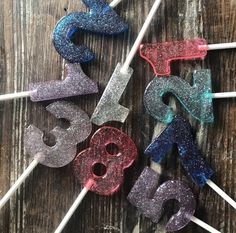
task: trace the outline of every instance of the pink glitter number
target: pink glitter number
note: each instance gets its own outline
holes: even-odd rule
[[[110,195],[117,191],[123,183],[124,175],[124,169],[130,167],[137,157],[137,149],[133,141],[129,138],[130,137],[118,129],[111,127],[103,127],[96,131],[91,139],[89,148],[85,150],[78,154],[74,162],[74,172],[76,177],[82,185],[86,185],[87,181],[91,179],[95,181],[95,185],[94,185],[89,189],[97,194],[104,195]]]
[[[140,46],[140,56],[149,62],[152,66],[154,70],[155,75],[160,76],[167,76],[171,74],[170,66],[170,62],[174,60],[185,60],[200,59],[204,59],[207,54],[207,45],[205,39],[193,39],[195,40],[178,41],[168,42],[149,44],[144,44]]]

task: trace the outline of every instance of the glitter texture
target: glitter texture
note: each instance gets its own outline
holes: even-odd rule
[[[128,71],[126,73],[122,73],[121,70],[122,65],[119,62],[113,73],[111,78],[108,83],[98,104],[97,105],[91,118],[92,122],[97,125],[101,125],[107,122],[112,121],[124,122],[126,119],[129,113],[129,109],[126,108],[119,104],[120,99],[133,73],[133,69],[129,67]]]
[[[72,63],[80,63],[87,62],[95,58],[94,53],[90,49],[83,45],[78,46],[74,44],[71,40],[76,31],[85,31],[108,35],[113,35],[121,33],[128,29],[128,25],[123,22],[123,21],[109,5],[103,0],[83,0],[84,4],[90,9],[90,13],[82,12],[74,12],[69,14],[61,19],[57,24],[53,32],[53,41],[55,48],[60,55],[65,59]]]
[[[31,92],[30,95],[31,100],[35,102],[68,97],[75,96],[90,94],[98,92],[98,88],[97,83],[93,82],[89,77],[85,75],[81,68],[80,64],[72,64],[70,63],[65,66],[67,72],[66,79],[62,81],[58,81],[42,82],[38,83],[30,84],[29,88]]]
[[[160,76],[166,76],[170,75],[171,71],[170,66],[171,61],[178,60],[192,60],[197,58],[204,59],[207,54],[207,50],[208,50],[206,42],[204,39],[193,39],[195,40],[178,41],[168,42],[149,44],[144,44],[140,46],[140,56],[146,60],[150,63],[154,70],[155,75]]]
[[[74,162],[74,172],[76,177],[80,182],[84,186],[90,179],[94,180],[96,184],[91,187],[91,191],[101,195],[110,195],[119,190],[119,189],[123,182],[124,176],[124,169],[130,167],[137,158],[137,149],[133,141],[129,138],[130,137],[118,129],[111,127],[103,127],[96,131],[91,139],[89,148],[85,150],[78,154]],[[97,164],[101,164],[105,166],[106,170],[104,174],[100,176],[94,174],[93,167]],[[108,152],[108,146],[114,144],[118,147],[118,152],[114,154]]]
[[[188,121],[181,117],[175,117],[171,123],[167,127],[147,148],[145,151],[145,154],[151,156],[152,160],[159,163],[164,159],[175,144],[177,145],[178,151],[180,156],[180,160],[183,166],[187,173],[192,179],[192,180],[201,187],[205,185],[207,180],[212,176],[214,172],[208,164],[204,159],[202,154],[199,150],[196,142],[193,137],[192,132],[191,126]]]
[[[128,199],[133,205],[137,207],[140,212],[146,217],[150,218],[153,222],[158,223],[163,213],[163,208],[165,203],[169,200],[176,199],[179,203],[179,211],[171,217],[166,226],[167,232],[180,230],[188,224],[195,211],[196,206],[196,202],[193,194],[190,188],[182,182],[178,181],[168,181],[164,183],[158,187],[159,178],[159,174],[147,167],[143,171],[139,178],[136,182],[128,196]]]
[[[156,119],[166,124],[171,122],[175,114],[172,108],[167,105],[163,103],[163,98],[165,94],[170,93],[174,95],[191,115],[200,121],[209,123],[214,121],[213,110],[212,97],[211,78],[211,74],[210,70],[198,70],[193,72],[193,86],[192,86],[184,80],[179,77],[175,76],[171,76],[167,79],[163,77],[159,78],[155,78],[150,82],[145,91],[144,96],[144,104],[148,113]]]
[[[62,118],[68,120],[70,123],[70,127],[66,129],[63,129],[57,126],[50,133],[54,135],[56,139],[56,144],[52,147],[45,144],[43,140],[43,132],[32,124],[25,130],[24,143],[25,149],[28,154],[33,157],[38,153],[42,153],[45,157],[44,161],[40,163],[44,165],[50,167],[62,167],[66,165],[72,161],[76,155],[77,145],[78,143],[83,141],[90,135],[92,128],[88,115],[77,106],[73,104],[69,103],[65,101],[57,101],[47,106],[47,110],[57,118]]]

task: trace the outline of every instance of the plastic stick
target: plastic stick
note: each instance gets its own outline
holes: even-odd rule
[[[219,93],[212,93],[212,98],[220,99],[221,98],[232,98],[236,97],[236,92],[223,92]]]
[[[126,73],[137,51],[147,30],[151,22],[151,21],[155,14],[161,2],[161,0],[155,0],[155,1],[147,17],[143,26],[140,31],[136,40],[134,43],[132,48],[126,59],[126,60],[123,65],[121,69],[122,74],[123,73]]]
[[[117,6],[122,0],[114,0],[108,5],[113,8]]]
[[[192,216],[190,220],[196,224],[200,226],[209,232],[214,233],[219,233],[221,232],[217,230],[211,226],[199,219],[194,216]]]
[[[76,199],[65,216],[57,228],[54,233],[58,233],[62,232],[62,231],[73,214],[82,201],[84,197],[85,197],[87,193],[94,183],[94,181],[93,180],[89,180]]]
[[[226,43],[212,44],[208,44],[207,47],[208,50],[216,50],[231,49],[236,48],[236,42],[232,42],[230,43]]]
[[[22,98],[29,97],[31,92],[32,91],[24,91],[26,92],[21,92],[8,94],[0,95],[0,101],[3,101],[13,99]]]
[[[235,209],[236,209],[236,202],[230,197],[222,190],[212,181],[211,180],[207,180],[207,182],[206,183],[219,195],[227,202]]]
[[[11,197],[20,186],[25,180],[34,169],[40,161],[42,159],[42,155],[40,153],[39,155],[34,158],[34,159],[23,173],[17,180],[14,184],[9,190],[3,197],[0,201],[0,210],[5,204]]]

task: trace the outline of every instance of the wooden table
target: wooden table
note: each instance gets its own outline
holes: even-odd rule
[[[62,78],[64,63],[53,47],[51,39],[52,30],[58,20],[69,12],[79,10],[85,10],[84,4],[77,0],[49,0],[45,1],[33,0],[0,0],[0,94],[27,90],[28,84],[32,82],[58,80]],[[170,209],[159,224],[154,224],[148,219],[138,214],[136,208],[130,205],[126,197],[145,165],[149,164],[148,159],[143,156],[144,149],[150,144],[156,122],[145,111],[142,101],[144,90],[153,77],[151,66],[137,55],[131,65],[134,69],[134,73],[122,98],[121,103],[132,111],[124,124],[116,123],[107,124],[120,128],[133,139],[139,149],[139,159],[135,166],[126,172],[126,177],[122,190],[110,198],[89,193],[71,219],[64,231],[68,233],[110,232],[135,233],[144,233],[165,232],[164,227],[166,222],[173,213]],[[57,226],[81,190],[81,186],[73,177],[71,164],[60,169],[52,169],[39,165],[22,186],[0,212],[0,233],[51,233]],[[143,41],[148,42],[177,40],[200,37],[206,38],[209,43],[216,43],[236,41],[236,0],[163,0],[161,5]],[[31,160],[24,150],[23,141],[24,130],[29,124],[33,124],[46,133],[56,126],[65,124],[48,113],[45,108],[51,102],[33,103],[28,99],[0,102],[0,196],[3,196],[28,165]],[[91,116],[98,101],[117,63],[124,60],[134,41],[152,5],[155,0],[124,0],[115,10],[131,25],[128,33],[112,38],[89,34],[80,35],[80,43],[86,44],[96,53],[97,59],[90,64],[83,65],[84,72],[91,78],[99,83],[100,90],[99,94],[66,99],[78,105]],[[235,99],[214,100],[215,124],[201,124],[190,116],[176,100],[172,99],[171,104],[176,106],[180,114],[189,119],[195,131],[200,149],[217,173],[212,180],[236,200],[236,161],[235,157],[236,145],[236,103]],[[224,233],[236,233],[236,211],[208,187],[201,190],[187,179],[175,151],[163,165],[164,175],[174,179],[186,180],[193,189],[198,202],[198,206],[195,215]],[[193,69],[206,68],[212,69],[213,92],[236,91],[236,50],[210,51],[205,60],[175,62],[172,66],[172,73],[178,75],[190,81]],[[180,232],[206,232],[192,222],[191,223]],[[88,147],[89,139],[78,146],[78,152]],[[158,122],[156,129],[156,135],[164,126]],[[93,126],[93,132],[99,127]]]

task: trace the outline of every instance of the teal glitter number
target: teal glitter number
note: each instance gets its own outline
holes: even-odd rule
[[[211,74],[210,70],[205,69],[201,70],[194,71],[193,76],[193,84],[192,86],[184,80],[179,77],[175,76],[170,76],[169,78],[163,77],[157,77],[152,80],[147,87],[145,91],[144,98],[144,104],[148,113],[156,119],[166,124],[170,123],[175,115],[173,109],[167,105],[163,103],[163,96],[168,93],[172,93],[180,102],[189,113],[194,117],[200,121],[209,123],[214,121],[212,99],[211,92],[212,94],[211,81]]]

